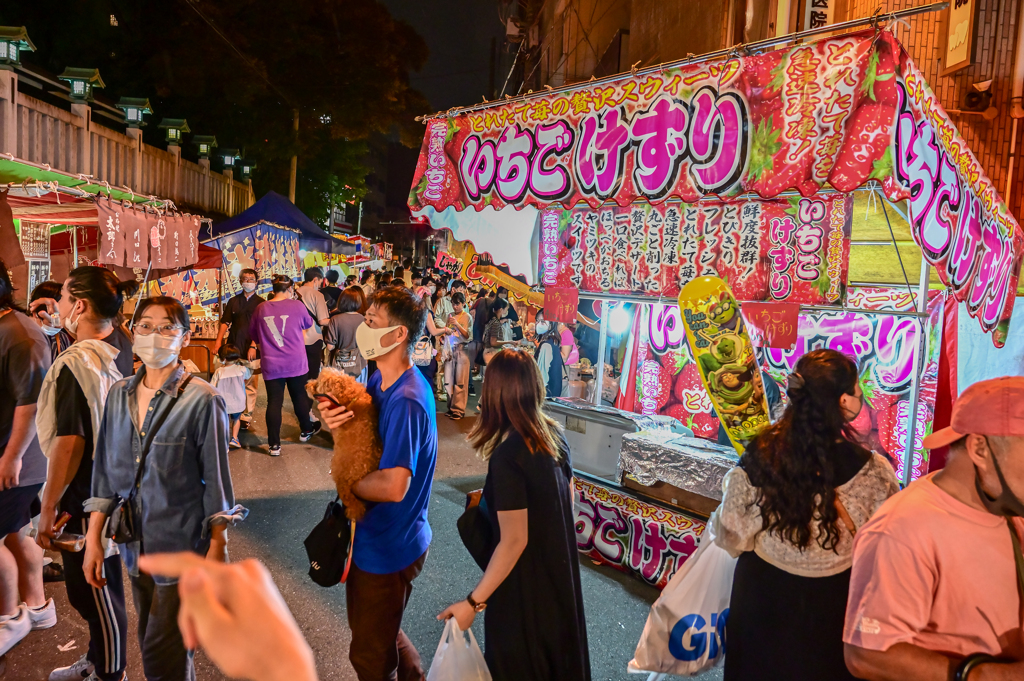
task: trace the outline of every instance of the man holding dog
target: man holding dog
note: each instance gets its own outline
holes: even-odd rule
[[[379,432],[384,449],[378,469],[353,486],[354,494],[370,503],[365,517],[359,522],[353,552],[353,562],[346,586],[346,602],[352,638],[349,656],[360,681],[413,680],[425,678],[418,652],[401,628],[402,617],[412,589],[411,582],[422,571],[431,537],[427,514],[437,452],[436,416],[431,387],[411,360],[412,347],[423,331],[427,312],[426,303],[402,287],[384,287],[374,294],[363,324],[356,330],[356,342],[364,358],[377,362],[377,372],[370,377],[367,388],[379,413]],[[325,402],[320,406],[324,422],[332,432],[354,416],[343,406],[329,408]]]

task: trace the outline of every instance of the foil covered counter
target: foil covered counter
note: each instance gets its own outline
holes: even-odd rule
[[[631,475],[643,485],[651,486],[661,481],[709,499],[722,500],[722,481],[725,475],[739,460],[733,447],[720,445],[703,439],[682,436],[661,430],[643,430],[622,435],[619,465],[622,473]]]

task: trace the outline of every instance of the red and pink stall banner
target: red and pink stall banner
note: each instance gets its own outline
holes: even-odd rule
[[[772,200],[788,189],[810,198],[826,185],[845,193],[876,180],[892,201],[908,200],[913,237],[941,278],[1000,347],[1006,337],[1024,246],[1022,231],[905,50],[889,31],[872,29],[766,53],[690,64],[680,63],[636,75],[549,92],[429,119],[409,200],[414,215],[427,218],[432,211],[558,205],[568,210],[584,202],[593,210],[605,205],[661,204],[670,200],[692,204],[710,195],[733,201],[745,193]],[[592,276],[612,289],[652,286],[635,275],[616,281],[614,254],[608,268],[594,260]],[[600,244],[582,246],[596,251]]]
[[[836,303],[840,298],[847,277],[852,216],[852,195],[829,193],[806,198],[726,202],[709,200],[694,204],[663,203],[659,205],[637,204],[627,207],[577,208],[570,211],[545,210],[540,221],[539,272],[545,286],[573,287],[590,292],[674,297],[694,277],[712,275],[724,278],[740,300],[786,301],[810,304]]]

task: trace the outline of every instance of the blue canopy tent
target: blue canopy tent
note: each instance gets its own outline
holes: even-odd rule
[[[331,236],[313,222],[285,197],[275,192],[270,191],[250,207],[241,213],[215,225],[205,228],[201,235],[203,241],[216,239],[261,225],[276,229],[297,232],[300,245],[304,250],[332,254],[354,255],[357,249],[355,245]]]

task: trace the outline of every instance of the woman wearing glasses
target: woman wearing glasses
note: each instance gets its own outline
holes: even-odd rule
[[[177,622],[179,600],[176,580],[151,576],[138,570],[138,558],[143,553],[190,551],[212,560],[227,561],[226,526],[244,518],[247,510],[235,505],[228,461],[228,422],[224,399],[206,382],[186,372],[178,354],[190,340],[188,315],[181,303],[167,296],[143,299],[138,310],[133,349],[145,365],[134,378],[122,380],[110,388],[96,449],[91,498],[85,507],[91,514],[85,552],[85,576],[93,588],[102,588],[111,574],[103,565],[104,529],[108,516],[130,577],[135,608],[139,615],[139,638],[146,678],[194,678],[191,653],[186,651]],[[128,524],[118,520],[131,517],[131,537],[122,534]]]
[[[138,288],[136,281],[119,281],[113,273],[101,267],[85,266],[71,271],[59,293],[52,299],[49,322],[71,334],[76,341],[57,356],[41,387],[36,419],[40,445],[49,460],[36,541],[45,549],[56,550],[53,527],[58,514],[68,513],[71,519],[63,526],[69,533],[86,534],[89,515],[83,506],[90,496],[94,469],[94,448],[108,391],[113,384],[133,373],[132,341],[121,328],[120,311],[125,298]],[[54,681],[81,679],[91,673],[103,681],[124,679],[127,623],[120,562],[115,550],[99,556],[110,578],[104,586],[95,589],[85,580],[82,552],[61,551],[68,601],[88,624],[91,638],[86,655],[70,666],[55,670],[49,677]]]

